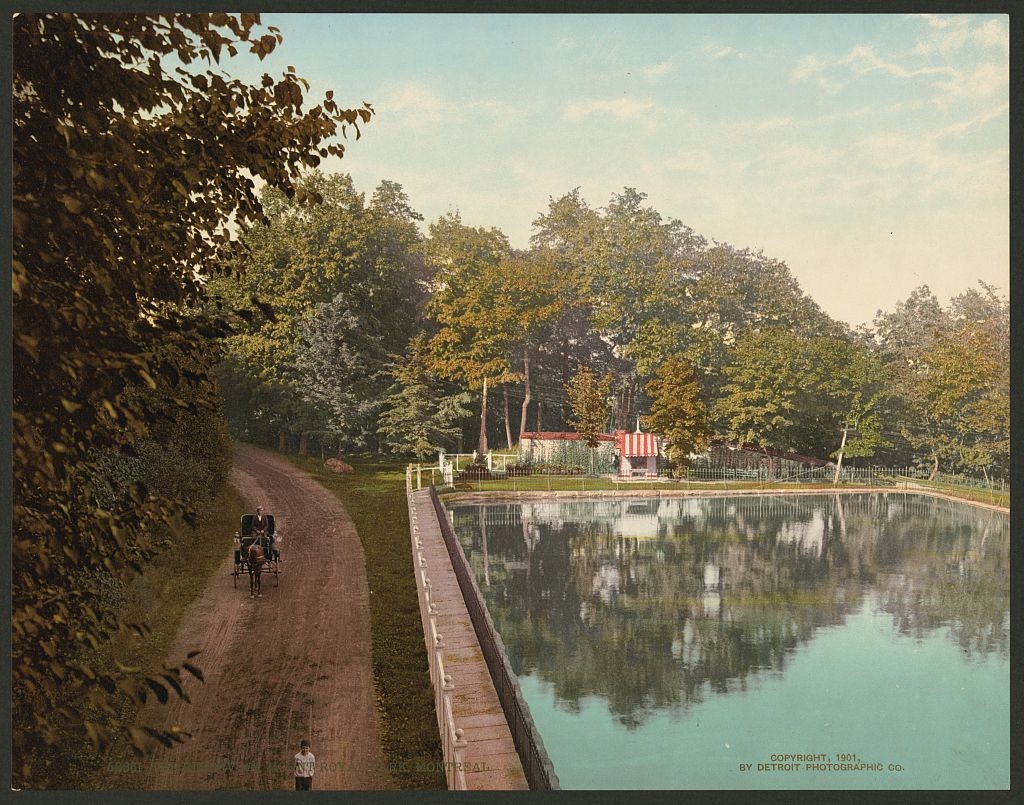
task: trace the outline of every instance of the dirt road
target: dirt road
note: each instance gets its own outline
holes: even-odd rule
[[[356,531],[340,503],[302,472],[277,456],[243,445],[237,450],[230,480],[247,502],[275,515],[282,556],[280,586],[264,575],[262,598],[250,599],[247,579],[239,578],[237,589],[231,580],[232,558],[226,548],[224,563],[203,595],[186,614],[169,661],[179,663],[189,650],[197,649],[206,684],[189,679],[186,690],[192,703],[176,702],[157,711],[165,724],[180,724],[194,735],[188,743],[145,760],[145,789],[277,789],[294,787],[292,759],[302,738],[310,739],[317,763],[313,790],[393,788],[380,747],[378,717],[370,660],[369,596],[363,553]]]

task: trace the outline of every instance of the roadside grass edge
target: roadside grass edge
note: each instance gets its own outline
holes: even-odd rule
[[[310,475],[341,502],[355,525],[364,553],[370,596],[372,663],[385,759],[394,782],[404,789],[429,790],[446,789],[445,775],[415,581],[405,489],[405,463],[370,458],[345,456],[355,472],[340,474],[328,470],[318,456],[277,453]]]

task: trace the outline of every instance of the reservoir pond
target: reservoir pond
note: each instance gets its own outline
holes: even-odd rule
[[[1010,764],[1010,608],[1009,515],[923,495],[894,493],[865,494],[573,499],[561,498],[483,504],[447,503],[454,526],[562,789],[1007,789]]]

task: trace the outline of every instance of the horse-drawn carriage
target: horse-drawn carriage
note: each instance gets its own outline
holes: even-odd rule
[[[254,529],[254,514],[244,514],[241,518],[239,531],[235,534],[234,567],[232,572],[233,584],[237,587],[237,580],[240,575],[248,574],[250,578],[250,595],[258,594],[260,590],[261,575],[265,573],[272,574],[275,579],[275,586],[279,586],[281,554],[280,549],[280,539],[275,532],[276,525],[274,515],[264,515],[265,529]]]

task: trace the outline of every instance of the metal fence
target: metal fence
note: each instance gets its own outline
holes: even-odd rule
[[[462,729],[457,728],[452,709],[452,698],[455,688],[450,675],[445,673],[443,658],[444,643],[442,635],[438,633],[436,617],[436,606],[431,597],[431,585],[419,531],[418,517],[412,499],[412,474],[407,472],[406,485],[417,590],[431,681],[435,696],[435,708],[446,773],[448,790],[468,790],[465,774],[465,750],[467,745]]]
[[[534,790],[558,790],[560,786],[552,764],[530,714],[529,708],[523,697],[516,677],[509,666],[504,645],[495,628],[471,569],[453,531],[448,515],[437,494],[436,489],[431,488],[429,493],[462,593],[508,724],[530,788]]]

